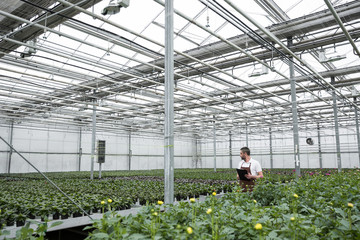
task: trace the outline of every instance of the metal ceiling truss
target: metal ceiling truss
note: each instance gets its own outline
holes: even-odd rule
[[[174,78],[176,82],[174,102],[175,120],[175,133],[180,134],[202,136],[211,133],[215,116],[216,128],[219,134],[244,128],[247,123],[249,127],[263,130],[271,127],[280,131],[291,128],[290,80],[287,74],[270,65],[275,61],[282,61],[287,64],[295,58],[296,71],[301,75],[296,77],[297,94],[308,94],[312,99],[298,99],[299,128],[304,129],[301,125],[316,127],[317,122],[327,127],[333,120],[332,99],[329,95],[334,90],[339,98],[339,122],[346,127],[349,119],[354,119],[353,108],[358,106],[350,99],[359,93],[349,93],[350,87],[360,83],[360,77],[346,77],[359,72],[359,66],[337,69],[330,63],[323,64],[328,71],[319,73],[300,58],[301,54],[309,53],[317,60],[319,48],[345,44],[351,38],[356,40],[360,35],[360,1],[355,1],[335,7],[332,11],[326,10],[291,20],[284,11],[273,1],[256,0],[260,7],[266,11],[276,24],[260,30],[252,30],[232,14],[228,13],[225,7],[217,2],[200,0],[206,6],[192,19],[176,9],[175,13],[188,22],[175,33],[198,47],[185,51],[177,51],[174,59],[175,73]],[[35,1],[31,5],[36,11],[29,11],[27,17],[0,9],[0,15],[12,21],[8,28],[0,37],[0,64],[18,67],[19,71],[0,66],[0,70],[11,72],[19,77],[0,75],[0,115],[7,120],[35,124],[40,119],[43,123],[84,127],[91,126],[93,100],[97,100],[97,129],[123,131],[136,131],[162,134],[164,115],[164,56],[160,53],[114,33],[72,18],[79,13],[84,13],[114,27],[130,33],[135,37],[164,49],[164,44],[147,37],[86,9],[100,1],[57,0],[48,2],[40,6]],[[20,59],[16,50],[19,46],[32,47],[26,42],[37,37],[46,32],[55,34],[95,48],[112,55],[128,59],[128,63],[138,62],[131,67],[103,58],[70,47],[66,50],[46,38],[36,45],[36,50],[66,59],[58,66],[44,63],[43,55]],[[276,74],[278,79],[255,84],[238,76],[235,72],[253,63],[264,65]],[[208,7],[224,19],[223,23],[213,31],[198,22],[198,18],[205,13]],[[54,29],[59,24],[108,42],[108,47]],[[207,37],[198,43],[182,35],[192,24],[209,33]],[[220,31],[226,24],[231,24],[239,29],[239,35],[226,39],[220,35]],[[338,27],[339,23],[342,30],[348,25],[347,35],[340,31],[330,35],[323,31],[324,25],[328,31]],[[131,50],[134,54],[129,56],[115,50],[115,46]],[[289,37],[295,37],[294,45],[288,48],[282,43]],[[75,66],[67,61],[91,64],[91,68]],[[338,80],[332,85],[325,79],[338,76]],[[147,62],[134,57],[140,55],[154,60]],[[95,68],[106,70],[112,74],[104,75]],[[150,24],[163,28],[161,24],[153,20]],[[211,38],[219,41],[204,45]],[[225,1],[236,10],[241,11],[229,1]],[[27,6],[31,3],[24,0],[22,7]],[[33,74],[37,69],[41,69],[42,74]],[[155,0],[159,5],[164,5],[163,1]],[[340,91],[339,87],[347,87],[346,91]],[[57,4],[48,9],[55,1]],[[35,13],[40,15],[33,19]],[[70,82],[64,78],[72,78]],[[335,12],[339,19],[334,18]]]

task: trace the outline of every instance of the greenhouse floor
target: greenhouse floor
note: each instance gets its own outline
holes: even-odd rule
[[[81,216],[83,217],[70,218],[62,220],[50,220],[47,225],[50,226],[55,222],[61,221],[63,223],[56,226],[48,229],[46,233],[46,239],[53,240],[78,240],[87,238],[88,233],[87,231],[83,231],[84,227],[92,224],[92,220],[87,216]],[[2,230],[8,230],[11,234],[0,236],[0,240],[4,239],[15,238],[16,236],[16,232],[23,227],[10,226],[12,227],[6,227]],[[131,214],[134,215],[138,213],[142,206],[137,204],[130,209],[125,210],[117,211],[121,216],[126,216]],[[97,219],[101,219],[103,215],[102,213],[95,213],[90,215],[93,220]],[[205,201],[206,196],[200,194],[199,201]],[[30,224],[30,228],[35,229],[37,228],[37,224]],[[218,198],[222,197],[225,193],[221,193],[215,196]],[[34,219],[34,221],[38,221],[40,223],[40,219]],[[188,199],[184,201],[190,201]],[[174,202],[177,204],[177,201]]]

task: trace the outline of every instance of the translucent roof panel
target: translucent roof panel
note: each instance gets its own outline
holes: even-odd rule
[[[354,41],[356,48],[360,47],[357,40],[360,36],[360,1],[332,1],[332,5],[341,16],[342,23],[338,23],[324,1],[298,0],[294,1],[276,0],[238,1],[174,0],[174,23],[173,27],[174,51],[174,118],[177,134],[195,134],[207,136],[212,129],[214,118],[222,132],[251,126],[259,131],[272,127],[287,129],[292,127],[292,104],[291,79],[295,85],[299,127],[319,124],[328,125],[333,119],[332,100],[335,93],[339,106],[339,119],[354,119],[355,114],[350,110],[357,106],[353,97],[358,97],[360,89],[359,70],[359,57],[350,42]],[[28,16],[32,23],[8,13],[4,18],[15,20],[0,38],[0,99],[5,99],[0,105],[2,120],[9,121],[20,118],[31,123],[39,119],[44,123],[90,127],[92,120],[92,107],[96,106],[99,127],[119,126],[120,131],[127,131],[133,127],[162,134],[164,128],[165,90],[165,15],[164,1],[156,0],[130,1],[130,6],[120,8],[120,12],[112,15],[102,15],[102,10],[109,5],[109,1],[96,1],[84,3],[78,0],[73,1],[77,7],[66,1],[60,0],[48,8],[47,14]],[[349,40],[341,27],[353,38]]]

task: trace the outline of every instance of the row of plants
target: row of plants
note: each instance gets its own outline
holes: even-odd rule
[[[85,173],[49,173],[48,176],[65,192],[73,199],[89,214],[99,212],[101,208],[100,202],[106,199],[113,199],[113,209],[118,210],[127,209],[137,202],[142,205],[149,203],[154,203],[158,200],[164,198],[164,183],[158,174],[164,172],[160,170],[151,170],[149,171],[115,171],[104,172],[105,177],[101,180],[97,179],[90,181]],[[39,217],[43,220],[52,217],[53,219],[82,216],[83,212],[50,184],[33,173],[27,174],[2,175],[0,179],[0,223],[10,226],[16,223],[19,227],[28,219]],[[220,169],[215,173],[210,169],[177,169],[175,177],[175,196],[178,201],[211,193],[232,192],[235,178],[234,170]],[[295,178],[294,171],[290,169],[264,170],[264,182],[276,184],[291,182]],[[309,169],[302,171],[304,177],[330,176],[337,173],[337,169]],[[350,172],[354,171],[349,169],[343,172]],[[78,174],[83,177],[76,176]]]
[[[357,169],[340,173],[334,172],[330,175],[314,174],[303,176],[297,181],[293,181],[286,184],[276,182],[272,183],[261,179],[251,194],[241,192],[237,187],[231,192],[218,199],[215,192],[207,198],[203,203],[194,198],[189,201],[173,205],[162,206],[162,201],[144,207],[140,213],[134,216],[123,216],[111,211],[105,213],[102,219],[94,221],[93,226],[86,228],[93,230],[87,239],[198,239],[360,239],[360,173]]]
[[[70,202],[71,201],[58,191],[50,184],[42,180],[18,181],[9,181],[0,180],[0,222],[9,226],[13,226],[16,222],[19,227],[24,223],[25,219],[33,219],[38,216],[43,220],[51,216],[54,220],[60,218],[64,219],[70,216],[77,217],[83,214],[78,207]],[[54,181],[63,191],[73,199],[89,214],[99,212],[101,208],[100,202],[108,198],[113,199],[113,208],[119,210],[128,209],[137,202],[143,206],[148,202],[155,202],[159,199],[164,199],[164,183],[157,181],[126,181],[117,179],[97,180],[92,181],[86,180],[76,180],[72,179],[68,180],[63,179]],[[179,200],[183,200],[189,197],[198,197],[200,194],[205,195],[215,190],[219,192],[225,189],[230,189],[230,184],[226,185],[213,185],[194,183],[175,183],[175,197]]]
[[[219,169],[215,172],[211,169],[175,169],[174,174],[176,179],[203,179],[210,180],[233,181],[234,179],[235,169]],[[129,171],[125,170],[119,171],[102,171],[102,179],[113,178],[123,178],[133,180],[162,180],[165,171],[157,169],[158,170],[133,170]],[[271,182],[278,181],[286,181],[294,179],[294,169],[262,169],[267,175],[267,180]],[[90,179],[90,172],[51,172],[45,174],[51,179]],[[37,173],[20,173],[18,174],[0,174],[0,179],[8,181],[14,181],[28,179],[43,180],[43,176]],[[301,175],[311,175],[315,174],[328,175],[338,171],[337,169],[301,169]],[[98,173],[94,171],[94,178],[98,179]],[[353,169],[342,169],[342,171],[350,171]]]

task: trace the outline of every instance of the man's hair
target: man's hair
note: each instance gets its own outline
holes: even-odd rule
[[[247,147],[242,147],[240,150],[244,153],[245,153],[250,156],[250,149]]]

